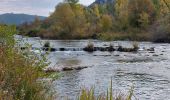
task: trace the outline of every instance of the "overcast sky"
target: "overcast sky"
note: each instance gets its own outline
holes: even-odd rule
[[[22,13],[34,15],[48,16],[50,12],[53,12],[55,7],[58,3],[64,1],[62,0],[0,0],[0,14],[7,13]],[[86,5],[88,5],[95,1],[96,0],[79,0],[81,4]]]

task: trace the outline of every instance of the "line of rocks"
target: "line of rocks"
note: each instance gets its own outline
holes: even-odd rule
[[[90,67],[88,66],[77,66],[75,67],[68,67],[56,68],[50,67],[43,70],[47,73],[57,72],[66,71],[78,70],[80,70]]]
[[[139,50],[135,48],[126,48],[120,47],[116,48],[110,47],[99,47],[87,48],[89,47],[81,48],[50,48],[46,47],[38,48],[34,47],[30,48],[26,47],[21,47],[21,50],[29,49],[34,50],[40,50],[52,52],[59,51],[84,51],[89,52],[100,51],[105,52],[106,51],[111,52],[115,51],[126,52],[135,52]]]

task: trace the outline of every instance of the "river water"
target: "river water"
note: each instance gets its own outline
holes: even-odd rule
[[[51,62],[50,67],[54,67],[81,66],[89,66],[86,69],[61,72],[61,77],[52,83],[53,89],[57,91],[58,97],[62,100],[67,96],[70,100],[74,100],[77,96],[81,89],[82,88],[88,88],[95,87],[95,93],[97,94],[102,93],[107,91],[107,89],[110,85],[110,80],[113,79],[113,88],[114,92],[119,93],[117,92],[126,93],[133,85],[134,89],[134,94],[137,99],[142,100],[170,100],[170,44],[156,44],[148,42],[138,42],[140,48],[137,53],[113,52],[101,52],[97,51],[92,53],[85,52],[80,50],[81,51],[61,51],[51,52],[48,56],[49,61]],[[124,47],[131,47],[133,42],[127,41],[115,41],[107,42],[96,40],[48,40],[52,47],[58,48],[62,47],[81,48],[86,46],[89,41],[95,44],[95,46],[105,46],[111,44],[115,46],[121,45]],[[33,45],[33,47],[42,47],[42,45],[46,40],[42,40],[38,38],[22,38],[23,41]],[[146,49],[150,48],[155,47],[155,52],[146,51]]]

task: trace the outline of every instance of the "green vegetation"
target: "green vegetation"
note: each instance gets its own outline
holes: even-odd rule
[[[163,42],[170,42],[170,38],[168,38],[170,33],[169,19],[170,19],[170,0],[116,0],[115,3],[104,4],[102,5],[94,4],[89,7],[86,7],[80,4],[78,4],[78,0],[65,0],[64,2],[57,5],[55,10],[46,20],[42,21],[37,19],[31,24],[24,24],[19,27],[20,34],[24,34],[30,36],[40,36],[41,38],[56,39],[86,39],[88,38],[110,40],[132,40],[143,41],[143,40]],[[156,36],[161,34],[162,37]],[[165,39],[167,41],[161,41]]]
[[[50,48],[50,42],[48,41],[46,42],[45,42],[43,47]]]
[[[128,95],[127,96],[122,94],[115,95],[111,92],[107,92],[106,96],[105,94],[101,94],[98,96],[97,97],[94,93],[94,89],[93,88],[89,90],[83,89],[82,88],[81,93],[78,99],[79,100],[132,100],[133,92],[133,90],[130,90]]]
[[[42,70],[46,65],[40,60],[36,57],[32,55],[27,55],[25,52],[24,54],[15,46],[15,42],[13,37],[14,35],[15,32],[16,34],[15,26],[7,26],[1,25],[0,28],[0,40],[4,40],[0,42],[0,100],[50,100],[53,98],[52,97],[48,91],[48,90],[45,85],[40,82],[38,82],[38,79],[41,78],[45,77],[46,75]]]
[[[94,93],[94,88],[90,89],[91,90],[82,89],[81,93],[78,99],[79,100],[132,100],[133,93],[133,89],[132,87],[129,91],[129,94],[128,95],[124,95],[120,93],[121,94],[114,95],[113,93],[112,86],[112,82],[111,80],[111,85],[109,89],[107,91],[106,96],[105,94],[101,94],[98,96],[97,97]]]
[[[83,49],[86,51],[93,52],[94,50],[94,44],[89,41],[89,42],[85,48]]]

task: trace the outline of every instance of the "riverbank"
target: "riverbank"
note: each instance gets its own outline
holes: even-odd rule
[[[117,32],[108,32],[104,33],[98,33],[94,36],[86,37],[77,37],[77,38],[75,37],[61,38],[53,36],[52,37],[48,36],[44,36],[38,35],[33,36],[28,34],[24,36],[33,37],[40,37],[42,39],[47,40],[45,39],[52,40],[81,40],[94,39],[106,41],[120,41],[118,40],[122,41],[124,40],[128,41],[126,40],[133,41],[148,41],[152,42],[153,41],[149,35],[150,34],[152,34],[147,32],[131,33],[127,33],[123,32],[125,33]],[[21,34],[19,35],[23,35],[25,34]]]
[[[145,42],[143,41],[147,42],[160,43],[170,43],[170,39],[167,37],[166,36],[162,37],[162,36],[155,38],[155,36],[153,36],[154,34],[150,32],[146,31],[142,31],[144,32],[140,32],[136,33],[132,32],[127,33],[125,32],[108,32],[95,34],[94,36],[86,37],[76,37],[62,38],[54,36],[50,37],[52,36],[33,35],[35,36],[33,36],[28,34],[24,35],[26,34],[19,34],[21,35],[30,37],[35,38],[33,37],[39,38],[43,40],[89,40],[87,39],[91,40],[95,40],[108,41],[132,41]]]

